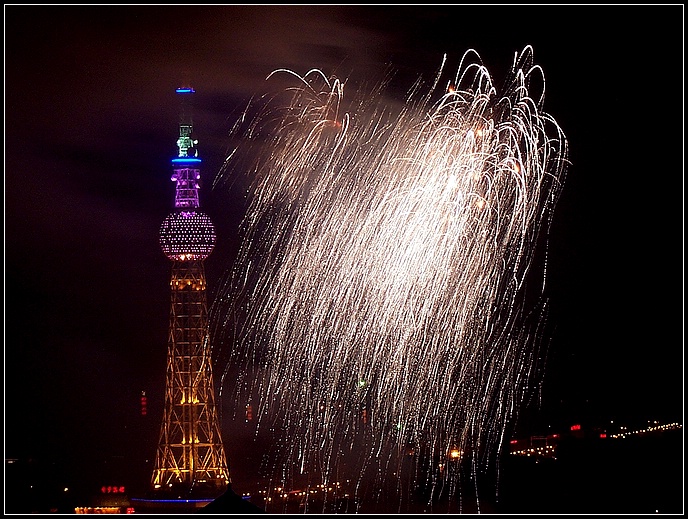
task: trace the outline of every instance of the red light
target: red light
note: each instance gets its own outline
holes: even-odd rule
[[[515,444],[518,443],[518,440],[511,440],[510,442],[511,444]]]
[[[600,433],[599,438],[606,438],[606,433]]]
[[[581,429],[581,425],[579,424],[574,424],[576,425],[572,425],[570,429],[572,431],[580,430]]]
[[[104,493],[125,493],[126,488],[124,487],[126,486],[102,486],[101,488],[101,492]]]

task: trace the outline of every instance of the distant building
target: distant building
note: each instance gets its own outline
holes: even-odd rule
[[[122,486],[102,486],[100,494],[91,498],[90,503],[86,506],[77,506],[74,510],[76,514],[130,514],[135,512],[134,508],[131,503],[126,492],[126,488]]]

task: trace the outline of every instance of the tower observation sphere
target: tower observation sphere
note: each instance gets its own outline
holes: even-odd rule
[[[170,213],[164,220],[160,229],[160,242],[162,250],[169,259],[178,261],[199,260],[206,259],[214,248],[216,241],[215,229],[209,216],[200,211],[191,211],[181,210]]]

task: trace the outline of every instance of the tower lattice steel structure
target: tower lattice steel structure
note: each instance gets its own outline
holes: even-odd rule
[[[209,217],[199,209],[200,160],[192,134],[193,129],[191,97],[195,91],[191,88],[178,88],[176,91],[181,100],[178,146],[178,156],[172,159],[173,173],[171,180],[176,183],[175,209],[164,220],[160,229],[160,244],[165,255],[172,261],[170,314],[164,406],[164,411],[152,480],[153,492],[176,494],[175,497],[188,497],[218,494],[225,490],[229,481],[229,471],[222,440],[215,398],[209,338],[207,295],[204,261],[213,250],[216,242],[215,229]]]

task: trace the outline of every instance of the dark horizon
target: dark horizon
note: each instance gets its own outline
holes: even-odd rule
[[[560,439],[555,458],[504,455],[498,471],[486,471],[479,476],[479,500],[475,501],[474,487],[460,499],[444,497],[432,500],[420,489],[413,492],[401,504],[388,496],[380,501],[340,497],[328,506],[316,499],[311,504],[309,513],[353,513],[354,509],[361,513],[455,513],[460,503],[464,514],[489,513],[521,514],[526,513],[585,514],[652,513],[671,514],[682,513],[684,504],[683,477],[683,461],[676,454],[683,446],[683,430],[679,428],[630,436],[624,439],[602,439],[588,431],[583,435],[563,434]],[[71,479],[47,472],[48,463],[19,461],[5,467],[6,483],[5,514],[36,513],[73,513],[75,507],[95,506],[109,502],[126,502],[139,513],[154,513],[139,507],[138,501],[146,496],[146,477],[139,477],[136,484],[125,457],[103,461],[99,469],[100,480]],[[235,470],[231,487],[234,494],[240,496],[269,513],[304,513],[298,501],[292,497],[278,501],[280,493],[272,491],[273,502],[266,503],[262,491],[270,491],[271,487],[267,478],[250,479]],[[236,501],[220,501],[213,513],[228,513],[239,512]],[[123,492],[120,497],[106,489],[110,484]],[[70,484],[68,491],[57,487],[58,482]],[[308,487],[294,485],[290,490],[302,490]],[[29,489],[25,481],[32,481],[33,487]]]

